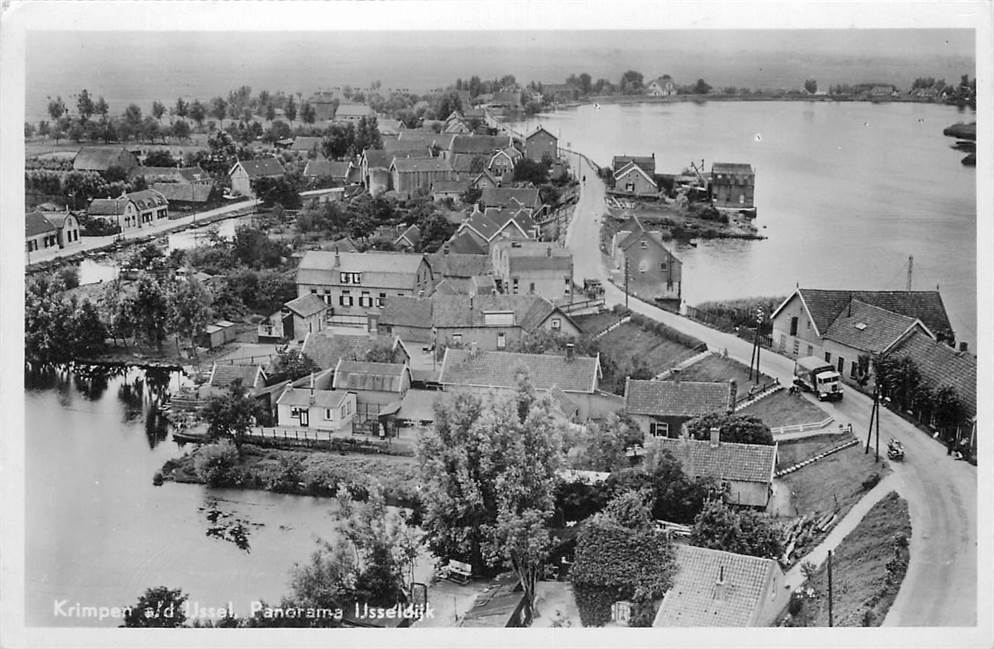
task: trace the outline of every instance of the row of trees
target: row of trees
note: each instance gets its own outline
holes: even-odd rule
[[[920,422],[934,426],[942,432],[944,439],[952,439],[955,435],[957,428],[968,426],[969,412],[952,386],[947,384],[935,385],[929,382],[922,373],[914,359],[908,356],[899,357],[884,356],[873,361],[873,368],[876,382],[879,387],[881,396],[891,401],[900,411],[913,413]]]

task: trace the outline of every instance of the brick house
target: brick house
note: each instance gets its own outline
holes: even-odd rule
[[[168,219],[168,201],[162,193],[151,189],[122,194],[119,198],[93,199],[87,209],[88,216],[102,219],[111,224],[120,226],[122,232],[139,229],[157,221]]]
[[[491,256],[498,293],[515,294],[539,295],[553,302],[567,301],[572,297],[573,277],[573,258],[569,250],[554,243],[510,240],[495,241],[491,248]]]
[[[614,183],[613,192],[626,195],[639,196],[649,196],[656,195],[659,191],[655,181],[653,173],[647,170],[647,165],[632,161],[616,167],[613,175]]]
[[[71,212],[48,212],[34,211],[26,214],[25,226],[26,238],[25,248],[27,253],[56,247],[60,249],[69,249],[81,246],[79,222]]]
[[[530,160],[537,162],[542,162],[546,159],[555,160],[558,156],[558,138],[547,130],[540,126],[525,138],[525,156]]]
[[[533,217],[542,209],[542,203],[539,190],[533,187],[496,187],[496,188],[483,188],[478,204],[480,211],[489,208],[510,208],[515,207],[528,209]]]
[[[716,207],[749,209],[754,208],[755,174],[751,165],[744,163],[721,163],[717,162],[712,165],[710,190],[712,202]]]
[[[658,233],[646,230],[636,218],[634,227],[628,235],[615,243],[614,257],[617,268],[623,272],[620,282],[624,282],[624,273],[627,265],[629,293],[647,300],[680,300],[682,292],[682,262],[664,243]]]
[[[249,160],[239,161],[234,164],[228,175],[230,179],[232,192],[238,195],[255,198],[255,193],[251,186],[252,181],[262,178],[282,178],[286,172],[279,160],[274,157],[265,157]]]
[[[324,331],[326,315],[331,308],[323,299],[314,294],[308,293],[286,303],[281,310],[271,315],[258,325],[258,337],[260,341],[266,339],[285,340],[303,340],[308,333]]]
[[[509,239],[524,240],[535,239],[539,233],[539,229],[527,208],[517,207],[507,208],[486,208],[482,211],[474,212],[466,222],[462,223],[452,238],[453,243],[458,237],[465,236],[471,238],[481,252],[488,254],[492,243],[501,239]]]
[[[276,424],[281,427],[298,428],[307,428],[320,431],[333,432],[352,432],[357,409],[356,394],[342,390],[319,390],[301,387],[285,389],[276,401]]]
[[[486,167],[492,174],[502,182],[512,180],[515,166],[523,157],[520,151],[514,147],[507,147],[496,152],[490,159]]]
[[[738,390],[734,381],[714,382],[635,380],[628,378],[625,384],[625,411],[638,425],[648,444],[667,438],[679,438],[683,433],[683,426],[687,421],[703,415],[733,412]]]

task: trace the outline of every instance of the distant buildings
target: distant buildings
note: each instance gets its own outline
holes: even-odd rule
[[[87,209],[87,215],[93,218],[100,218],[111,224],[120,226],[122,232],[139,229],[156,221],[168,218],[168,202],[164,195],[158,191],[149,189],[128,193],[123,193],[119,198],[93,199]]]
[[[79,171],[91,171],[103,173],[114,167],[118,168],[127,173],[139,165],[137,158],[127,148],[120,146],[112,146],[102,147],[90,146],[81,148],[73,160],[73,169]]]
[[[132,169],[129,176],[132,180],[142,176],[148,184],[148,188],[156,191],[163,195],[173,208],[179,206],[195,207],[204,204],[209,200],[214,189],[214,183],[210,176],[200,166],[188,167],[150,167],[140,166]]]
[[[657,97],[672,96],[677,94],[677,89],[670,75],[667,74],[651,81],[647,87],[646,92],[647,95]]]

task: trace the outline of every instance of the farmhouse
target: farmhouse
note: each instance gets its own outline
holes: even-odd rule
[[[73,160],[73,169],[79,171],[92,171],[104,173],[113,167],[120,168],[126,173],[139,165],[137,158],[126,148],[120,146],[112,147],[82,147]]]
[[[539,127],[525,138],[525,156],[530,160],[536,162],[543,162],[546,160],[555,160],[558,156],[558,138],[543,127]]]
[[[285,169],[276,157],[265,157],[255,159],[236,162],[228,174],[231,182],[231,189],[234,194],[255,198],[255,193],[251,186],[252,181],[262,178],[282,178],[285,174]]]
[[[74,215],[69,212],[46,212],[34,211],[26,214],[26,253],[57,247],[61,249],[80,247],[80,226]]]

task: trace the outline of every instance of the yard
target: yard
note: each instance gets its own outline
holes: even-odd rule
[[[871,508],[854,530],[843,539],[833,555],[833,626],[880,626],[896,596],[906,572],[909,558],[907,542],[912,532],[907,503],[892,491]],[[791,607],[796,613],[789,622],[789,626],[828,626],[828,583],[826,562],[802,588],[813,590],[811,596],[804,597],[798,611],[795,603]]]
[[[669,340],[655,333],[644,329],[628,321],[598,339],[599,347],[602,353],[620,365],[635,358],[646,363],[653,372],[660,373],[697,353],[691,349],[677,342]]]
[[[709,357],[701,359],[690,366],[680,371],[681,380],[708,382],[726,381],[733,379],[737,381],[739,398],[746,393],[755,383],[749,379],[749,368],[738,361],[712,353]],[[761,373],[758,381],[759,385],[765,385],[774,381],[772,377]]]
[[[739,414],[756,416],[771,428],[803,424],[811,424],[826,420],[830,415],[800,394],[790,394],[785,390],[780,390],[743,409]]]
[[[621,316],[609,310],[594,314],[571,316],[585,335],[595,336],[620,320]]]

